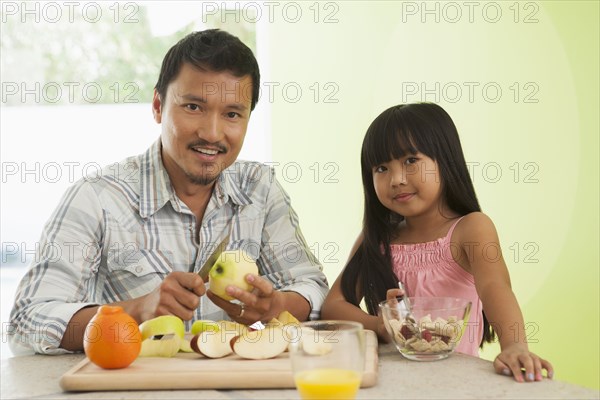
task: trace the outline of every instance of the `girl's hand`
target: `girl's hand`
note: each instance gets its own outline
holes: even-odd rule
[[[393,300],[400,296],[404,295],[405,294],[403,290],[398,288],[394,288],[392,289],[388,289],[386,293],[386,300]]]
[[[380,340],[386,343],[391,343],[391,338],[389,335],[384,323],[383,316],[379,313],[378,318],[377,330],[376,333]],[[388,289],[386,293],[386,301],[395,301],[397,297],[402,295],[405,293],[401,289],[397,288]]]
[[[383,320],[383,316],[381,314],[377,316],[378,320],[377,329],[376,333],[379,339],[384,343],[389,343],[391,342],[391,338],[388,333]]]
[[[542,372],[544,368],[547,372],[547,377],[552,379],[554,372],[551,363],[530,352],[525,344],[516,343],[505,348],[495,359],[493,363],[495,371],[500,374],[508,376],[512,375],[517,382],[532,381],[541,381],[543,378]]]

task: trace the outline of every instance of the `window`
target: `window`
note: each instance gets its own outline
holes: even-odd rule
[[[150,103],[163,56],[174,43],[191,31],[220,27],[237,36],[257,53],[256,24],[247,18],[234,18],[236,10],[228,11],[228,19],[199,2],[30,2],[2,2],[1,78],[2,100],[0,113],[2,182],[1,199],[1,316],[4,336],[16,286],[32,260],[44,224],[50,216],[67,187],[82,177],[129,156],[141,153],[159,137],[160,127],[153,121]],[[270,161],[270,153],[265,103],[253,112],[244,148],[239,158]],[[3,340],[2,357],[8,354]],[[226,3],[210,3],[214,5],[226,6]]]

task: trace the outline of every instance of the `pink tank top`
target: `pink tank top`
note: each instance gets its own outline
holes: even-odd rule
[[[450,228],[446,236],[431,242],[412,244],[391,244],[391,253],[393,269],[398,279],[403,282],[410,296],[421,297],[454,297],[468,299],[472,303],[470,316],[460,343],[456,349],[456,351],[479,357],[478,349],[483,333],[482,305],[476,290],[473,275],[461,268],[454,260],[450,243],[453,231],[462,218],[461,216]],[[458,249],[454,248],[455,254]]]

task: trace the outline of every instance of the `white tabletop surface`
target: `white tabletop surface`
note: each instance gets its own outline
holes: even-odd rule
[[[379,347],[379,374],[377,386],[361,389],[358,394],[357,399],[576,399],[600,399],[600,392],[557,380],[547,380],[531,383],[517,383],[510,378],[495,374],[491,362],[456,353],[446,360],[431,362],[416,362],[403,359],[393,346],[387,345]],[[35,355],[3,359],[1,365],[1,399],[77,399],[187,399],[191,398],[216,399],[300,399],[296,390],[210,390],[138,391],[103,392],[63,392],[59,385],[59,377],[84,358],[83,354],[55,356]]]

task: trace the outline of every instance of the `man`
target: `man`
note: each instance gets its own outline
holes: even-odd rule
[[[301,320],[317,317],[328,287],[320,265],[310,251],[301,233],[288,197],[274,177],[272,169],[260,163],[236,161],[244,140],[250,115],[258,99],[260,79],[258,65],[250,49],[235,37],[223,31],[208,30],[190,34],[170,49],[163,61],[152,104],[154,119],[163,126],[160,139],[144,153],[102,170],[102,176],[84,178],[69,189],[44,229],[39,253],[19,287],[11,314],[10,343],[16,353],[23,346],[40,353],[54,354],[82,350],[84,328],[101,304],[121,305],[138,323],[160,315],[173,314],[185,320],[230,318],[246,324],[269,320],[285,309]],[[198,272],[219,242],[229,234],[227,249],[242,249],[257,263],[261,276],[247,275],[246,279],[254,288],[250,293],[230,286],[226,291],[240,302],[228,302],[212,294]]]

